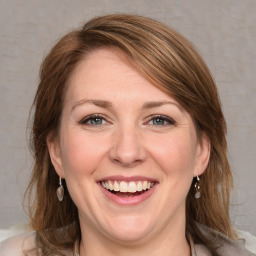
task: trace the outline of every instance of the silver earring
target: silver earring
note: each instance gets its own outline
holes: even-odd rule
[[[61,202],[63,200],[64,196],[64,189],[62,185],[62,180],[60,176],[59,179],[59,186],[56,192],[58,200]]]
[[[198,199],[201,197],[200,188],[200,179],[198,175],[197,176],[196,178],[197,180],[195,184],[195,192],[196,190],[195,194],[195,198]]]

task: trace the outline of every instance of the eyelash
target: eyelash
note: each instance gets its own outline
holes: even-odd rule
[[[103,121],[108,122],[104,116],[99,114],[95,114],[88,116],[84,118],[79,121],[79,124],[92,126],[103,125],[105,124],[100,123],[102,124],[91,124],[87,122],[94,120],[99,119]]]
[[[170,125],[174,125],[177,123],[174,120],[164,115],[153,115],[149,117],[149,121],[148,122],[155,120],[157,120],[157,119],[162,121],[167,123],[164,124],[158,125],[151,124],[149,125],[156,126],[163,126]]]
[[[89,116],[88,116],[79,121],[79,124],[91,126],[96,126],[105,125],[105,123],[101,123],[105,121],[106,123],[108,122],[106,117],[102,115],[98,114],[94,114]],[[177,123],[172,119],[164,115],[151,115],[153,116],[149,116],[148,121],[145,123],[151,123],[149,122],[159,119],[157,120],[165,123],[159,124],[150,124],[148,125],[155,126],[159,126],[174,125]],[[88,123],[89,121],[96,120],[96,119],[101,120],[101,122],[100,124],[96,124]]]

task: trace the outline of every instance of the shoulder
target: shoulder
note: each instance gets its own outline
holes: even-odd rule
[[[245,245],[245,241],[244,239],[234,240],[231,239],[219,232],[198,223],[198,227],[204,236],[208,238],[208,239],[215,240],[218,245],[219,245],[217,249],[217,253],[222,256],[230,256],[228,255],[237,256],[253,256],[254,254],[246,249]],[[207,249],[205,246],[201,245],[195,245],[196,254],[197,256],[206,255],[211,255],[208,250],[206,254]]]
[[[23,252],[30,251],[36,248],[35,243],[35,232],[29,232],[23,234],[12,237],[6,240],[1,242],[0,247],[0,256],[22,256],[27,255]]]

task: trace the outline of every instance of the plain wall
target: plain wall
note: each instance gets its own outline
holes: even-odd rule
[[[94,16],[110,13],[125,12],[144,15],[155,18],[174,27],[186,37],[193,42],[207,63],[216,81],[219,90],[228,127],[229,160],[234,171],[235,185],[235,192],[233,192],[231,217],[235,225],[239,228],[256,234],[256,171],[255,167],[256,149],[256,88],[255,84],[256,76],[255,62],[256,58],[256,0],[173,0],[157,1],[147,0],[143,1],[133,0],[42,0],[0,0],[0,155],[0,229],[19,223],[23,223],[27,221],[21,205],[22,197],[30,175],[32,161],[28,148],[28,136],[27,121],[34,94],[37,87],[39,66],[42,59],[53,44],[63,34]]]

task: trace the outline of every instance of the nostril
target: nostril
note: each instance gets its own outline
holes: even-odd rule
[[[122,159],[112,159],[112,163],[113,161],[114,163],[122,166],[123,167],[128,168],[132,168],[136,166],[142,162],[142,160],[129,161],[125,161]]]
[[[128,167],[136,165],[140,163],[144,160],[146,155],[144,147],[140,140],[140,136],[137,136],[135,127],[131,127],[129,130],[127,127],[126,131],[123,131],[113,139],[113,146],[110,151],[110,157],[113,162],[117,164],[121,165],[125,167]],[[128,124],[127,123],[126,127],[132,125]]]

